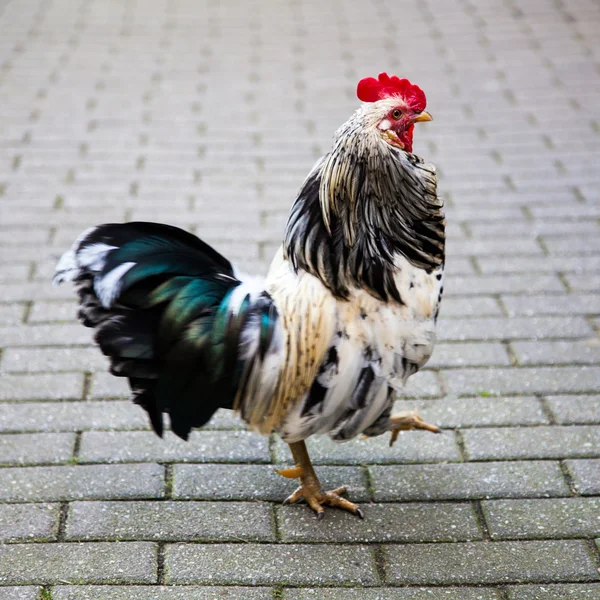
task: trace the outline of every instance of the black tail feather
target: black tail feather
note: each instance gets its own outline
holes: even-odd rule
[[[248,295],[233,312],[228,305],[232,290],[242,284],[234,275],[230,263],[212,248],[191,234],[171,226],[137,222],[103,225],[84,233],[57,265],[56,282],[71,279],[76,284],[80,302],[79,317],[83,324],[95,329],[95,340],[111,362],[110,373],[129,378],[133,401],[145,409],[155,432],[162,436],[164,427],[162,413],[169,413],[172,431],[186,440],[192,427],[203,426],[219,407],[231,408],[245,369],[239,355],[240,338],[251,313],[273,322],[260,329],[262,358],[266,340],[269,344],[277,314],[271,300],[266,295],[253,306]]]

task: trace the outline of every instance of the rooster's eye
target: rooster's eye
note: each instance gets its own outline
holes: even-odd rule
[[[400,119],[400,118],[402,115],[401,111],[399,109],[395,109],[392,113],[392,117],[396,120]]]

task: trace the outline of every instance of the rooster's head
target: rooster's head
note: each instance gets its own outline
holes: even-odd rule
[[[385,73],[381,73],[377,78],[364,78],[357,85],[357,95],[360,100],[366,103],[373,103],[371,107],[367,108],[374,126],[379,132],[383,140],[393,146],[404,150],[412,153],[414,122],[432,121],[431,115],[425,111],[426,99],[424,92],[417,86],[412,84],[406,79],[401,79],[396,76],[389,76]]]

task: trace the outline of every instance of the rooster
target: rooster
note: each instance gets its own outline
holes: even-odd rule
[[[334,506],[363,517],[360,507],[342,497],[346,490],[323,491],[303,441],[313,434],[327,434],[337,441],[391,432],[391,446],[401,430],[418,429],[440,432],[411,411],[391,415],[394,399],[409,377],[427,362],[434,348],[436,323],[443,287],[445,224],[441,201],[437,196],[435,167],[412,153],[414,123],[431,121],[423,91],[405,79],[384,74],[359,81],[356,93],[363,104],[335,134],[332,150],[317,162],[301,187],[289,216],[282,245],[274,259],[265,281],[247,277],[236,271],[227,259],[197,237],[173,226],[141,222],[102,225],[85,230],[57,264],[55,282],[74,281],[80,301],[79,316],[84,325],[95,329],[95,340],[111,362],[110,373],[128,378],[134,402],[146,410],[155,433],[163,435],[163,413],[168,413],[172,432],[186,440],[192,428],[204,426],[219,408],[234,409],[250,428],[264,434],[276,433],[289,444],[296,467],[278,471],[282,476],[300,479],[300,486],[285,502],[292,503],[304,499],[321,519],[326,506]]]

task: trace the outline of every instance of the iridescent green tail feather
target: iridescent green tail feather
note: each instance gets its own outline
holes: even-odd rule
[[[134,401],[147,409],[154,430],[161,436],[163,431],[162,412],[169,413],[173,432],[186,440],[192,427],[204,426],[218,408],[232,408],[236,396],[251,371],[249,366],[273,350],[275,332],[279,326],[276,308],[267,293],[238,279],[229,261],[195,236],[174,227],[149,223],[106,224],[83,233],[57,265],[56,282],[72,279],[77,287],[80,300],[79,316],[84,324],[95,329],[95,340],[111,361],[111,373],[129,378]]]

